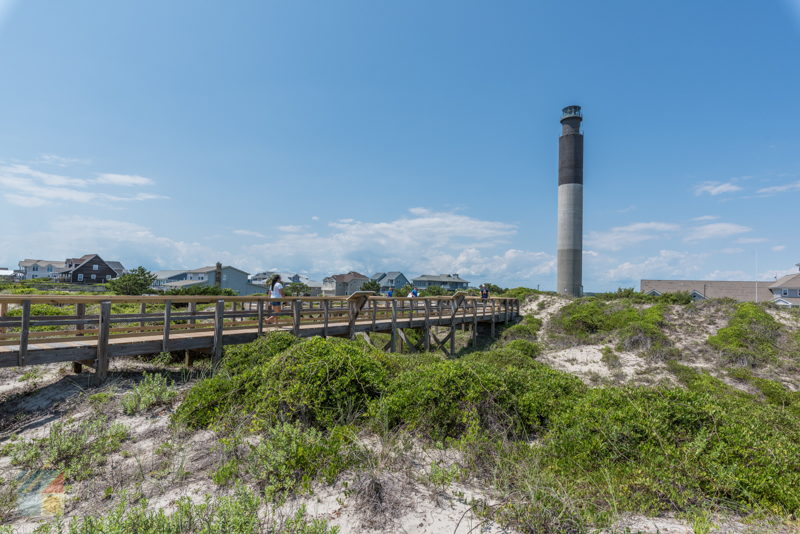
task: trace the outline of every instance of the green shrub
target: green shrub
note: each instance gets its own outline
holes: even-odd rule
[[[212,477],[217,484],[229,484],[245,476],[250,480],[255,481],[269,499],[296,491],[310,491],[312,482],[320,478],[330,485],[341,472],[357,463],[357,454],[353,429],[345,427],[335,427],[329,432],[311,428],[305,428],[295,423],[282,423],[266,429],[257,443],[247,445],[248,451],[244,454],[239,453],[216,471]],[[238,439],[228,443],[228,447],[240,447]]]
[[[0,477],[0,522],[5,522],[10,519],[16,509],[18,497],[17,496],[18,482],[11,480],[6,481],[3,477]]]
[[[535,341],[543,323],[541,319],[533,316],[524,316],[520,323],[505,329],[501,335],[501,339],[505,340],[526,339],[531,341]]]
[[[753,366],[774,361],[778,352],[778,343],[782,329],[780,324],[758,304],[752,303],[740,303],[736,305],[734,313],[727,326],[719,330],[717,334],[708,338],[708,343],[713,347],[719,350],[729,361],[742,365],[748,365]]]
[[[796,514],[800,509],[800,422],[787,413],[742,394],[707,375],[703,380],[692,379],[690,389],[600,388],[591,390],[570,409],[557,412],[548,433],[544,450],[547,465],[570,483],[572,493],[590,508],[607,509],[613,505],[625,509],[648,513],[691,509],[695,507],[726,506],[746,511],[760,510],[781,514]],[[683,367],[684,376],[703,374]]]
[[[232,410],[248,414],[262,426],[278,421],[298,421],[323,427],[328,427],[355,419],[363,413],[369,400],[377,398],[388,380],[389,362],[381,352],[358,343],[339,339],[313,338],[294,343],[285,350],[270,357],[270,350],[278,350],[283,338],[277,337],[270,341],[265,341],[238,356],[229,376],[220,376],[201,382],[191,390],[176,414],[176,419],[194,428],[206,426]],[[247,365],[248,357],[253,364]]]
[[[392,429],[402,425],[425,433],[434,440],[461,436],[468,432],[476,432],[482,429],[510,436],[528,435],[544,428],[551,414],[560,404],[583,391],[583,385],[577,378],[551,369],[534,361],[521,368],[464,360],[446,361],[402,372],[389,386],[385,395],[371,406],[370,413],[381,426]]]
[[[521,353],[530,358],[535,358],[542,353],[542,346],[526,339],[515,339],[502,345],[504,349],[515,351]]]
[[[777,406],[781,406],[793,411],[796,415],[800,416],[800,392],[796,391],[792,391],[779,382],[759,377],[754,376],[749,369],[741,368],[736,368],[728,371],[729,376],[753,385],[762,393],[766,401]]]
[[[71,312],[67,309],[48,304],[37,304],[31,304],[30,311],[31,317],[44,316],[58,316],[69,315]],[[64,329],[64,326],[53,325],[51,326],[34,326],[29,329],[32,331],[54,331]],[[13,317],[21,317],[22,313],[22,308],[16,308],[8,311],[7,315]],[[10,331],[19,331],[19,328],[14,328]]]
[[[10,456],[12,464],[28,468],[58,469],[64,472],[65,478],[69,481],[82,480],[91,477],[94,467],[104,464],[108,455],[119,450],[121,444],[128,436],[128,430],[124,425],[116,423],[110,424],[109,418],[103,415],[94,415],[93,417],[77,422],[70,420],[52,423],[47,437],[26,440],[13,440],[1,450],[2,454]]]
[[[168,404],[174,399],[177,394],[174,387],[174,382],[169,384],[166,376],[158,373],[152,374],[145,372],[143,380],[134,387],[132,391],[123,396],[121,401],[124,413],[130,415],[143,412],[154,406]]]
[[[234,375],[244,372],[251,368],[260,366],[266,363],[278,354],[299,342],[300,339],[287,332],[275,331],[262,336],[250,343],[246,344],[225,346],[224,355],[221,364],[221,369],[229,374]]]

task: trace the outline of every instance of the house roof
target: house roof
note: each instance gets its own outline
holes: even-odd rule
[[[366,276],[357,272],[352,271],[345,274],[341,274],[333,275],[327,278],[328,279],[332,278],[339,283],[348,283],[355,279],[369,279]]]
[[[178,281],[174,281],[170,282],[164,284],[163,287],[173,288],[177,288],[191,286],[200,284],[204,284],[207,282],[204,280],[182,280]]]
[[[788,275],[784,276],[773,283],[768,287],[775,288],[800,289],[800,273],[795,273]]]
[[[156,271],[152,274],[156,275],[156,279],[167,279],[180,274],[189,272],[185,270],[162,270],[160,271]]]
[[[26,267],[34,265],[32,264],[46,265],[50,264],[57,268],[64,268],[66,264],[64,261],[50,260],[26,259],[18,263],[20,267]]]
[[[69,264],[70,263],[76,263],[75,267],[70,268],[63,271],[65,273],[69,273],[74,271],[78,269],[92,259],[100,256],[96,254],[88,254],[78,258],[74,258],[68,259],[65,263]]]
[[[376,273],[371,277],[373,280],[380,281],[384,278],[390,279],[394,280],[403,274],[400,272],[383,272],[381,273]]]
[[[419,281],[436,282],[454,282],[469,283],[468,281],[463,279],[457,274],[441,274],[439,275],[421,275],[413,279],[413,282]]]
[[[731,298],[740,302],[751,302],[756,300],[756,295],[759,302],[767,302],[772,300],[773,296],[769,288],[769,283],[761,281],[720,281],[698,280],[640,280],[640,292],[647,293],[654,290],[661,294],[683,292],[690,293],[694,291],[706,298]]]
[[[124,266],[118,261],[106,261],[106,264],[112,269],[119,274],[124,272],[125,270]]]
[[[187,272],[196,273],[203,273],[212,272],[216,270],[216,266],[207,266],[196,269],[192,270],[185,271]],[[223,264],[222,269],[232,269],[243,273],[247,275],[250,274],[237,268]]]

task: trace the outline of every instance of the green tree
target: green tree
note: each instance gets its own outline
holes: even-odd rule
[[[284,294],[287,296],[304,296],[310,294],[310,288],[305,284],[301,282],[289,282],[284,288]]]
[[[371,291],[379,294],[381,288],[379,282],[374,280],[370,280],[366,282],[361,286],[361,291]]]
[[[428,297],[429,296],[443,296],[452,294],[451,292],[445,289],[440,286],[434,286],[430,286],[425,289],[421,291],[420,296]]]
[[[143,267],[141,265],[127,274],[121,276],[106,283],[107,288],[117,294],[122,295],[141,295],[148,291],[153,282],[156,280],[156,275],[152,273]]]
[[[413,288],[414,287],[409,284],[405,285],[399,289],[395,289],[394,293],[394,297],[404,297],[409,294],[412,290]]]

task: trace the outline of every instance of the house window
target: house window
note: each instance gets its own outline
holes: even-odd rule
[[[53,272],[53,268],[52,265],[48,265],[46,269],[46,270],[48,273],[52,273]]]
[[[39,270],[38,265],[34,264],[32,267],[32,271],[37,272]]]
[[[94,280],[96,279],[96,274],[91,274],[91,279]]]
[[[112,280],[110,279],[112,278],[111,275],[106,275],[106,281]]]
[[[788,296],[789,294],[789,290],[785,288],[783,288],[782,291],[782,296]]]
[[[84,276],[83,273],[79,273],[77,276],[77,280],[78,282],[82,282],[84,280]]]
[[[34,274],[33,277],[34,278],[38,278],[38,275]]]
[[[93,266],[92,264],[92,269],[96,271],[97,270],[99,269],[99,265],[98,264],[94,264]]]

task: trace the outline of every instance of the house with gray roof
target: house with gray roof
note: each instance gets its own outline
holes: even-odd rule
[[[774,303],[781,306],[796,307],[800,307],[800,272],[791,274],[782,277],[770,285],[769,288],[772,294]],[[796,265],[800,270],[800,263]]]
[[[420,275],[412,280],[412,284],[419,289],[424,289],[435,286],[438,286],[450,291],[465,290],[469,287],[469,281],[463,279],[457,274],[440,274],[438,275]]]
[[[18,271],[20,278],[27,280],[34,279],[55,279],[66,267],[66,262],[55,260],[25,259],[17,263],[19,267]]]
[[[224,289],[230,289],[243,296],[266,292],[264,286],[252,284],[249,280],[249,273],[234,267],[218,265],[188,270],[174,270],[158,271],[154,273],[157,277],[152,286],[155,289],[168,290],[196,286],[218,286]]]
[[[343,296],[350,295],[360,290],[364,283],[369,280],[368,276],[352,271],[345,274],[339,274],[324,278],[322,288],[323,295],[328,296]]]
[[[386,292],[390,289],[399,289],[407,285],[411,285],[411,282],[400,272],[380,272],[373,275],[371,279],[379,283],[381,292]]]

